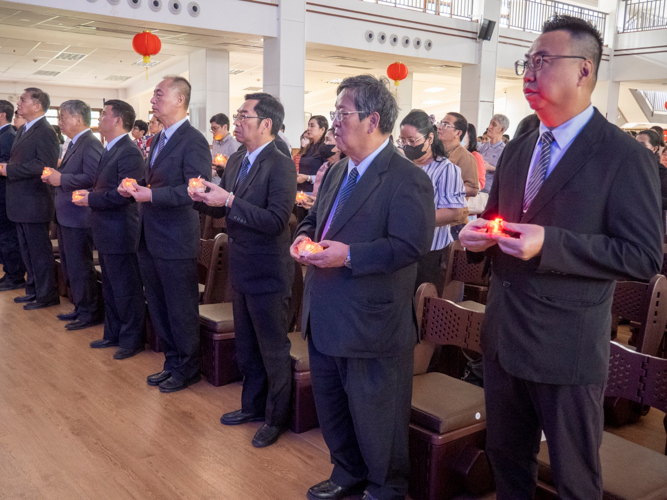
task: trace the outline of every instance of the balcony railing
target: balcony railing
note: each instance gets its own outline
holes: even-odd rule
[[[438,15],[462,19],[472,19],[473,7],[473,0],[362,0],[362,1],[401,8]]]
[[[667,104],[667,92],[652,91],[638,90],[639,94],[643,96],[651,110],[653,114],[659,113],[660,114],[667,114],[666,106]]]
[[[642,1],[626,0],[624,8],[623,21],[621,28],[621,32],[630,32],[643,31],[667,28],[667,0],[656,0]]]
[[[544,0],[503,0],[501,10],[500,25],[505,27],[538,33],[542,31],[542,25],[556,14],[567,15],[584,19],[596,27],[604,39],[607,14],[594,10],[556,1]]]

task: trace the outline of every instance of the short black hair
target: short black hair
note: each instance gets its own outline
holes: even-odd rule
[[[478,138],[476,134],[476,128],[472,123],[468,123],[468,138],[466,148],[470,153],[478,151]]]
[[[527,133],[531,132],[539,128],[540,124],[539,117],[534,113],[533,113],[523,118],[519,123],[515,131],[514,138],[516,138]]]
[[[144,132],[144,136],[148,131],[148,124],[144,121],[140,120],[136,120],[134,123],[134,127],[135,127]]]
[[[41,104],[42,110],[46,113],[50,106],[50,99],[49,94],[45,92],[38,88],[32,87],[24,89],[24,92],[29,92],[30,96],[33,101],[37,101]]]
[[[601,34],[591,23],[580,18],[564,15],[555,15],[550,20],[545,22],[543,26],[542,33],[546,33],[560,30],[567,31],[570,35],[572,39],[578,42],[581,53],[573,55],[580,55],[585,57],[593,62],[595,80],[597,80],[598,71],[602,55],[603,45],[603,40]]]
[[[283,105],[281,104],[279,100],[270,94],[261,92],[263,93],[254,93],[245,95],[245,100],[256,100],[258,101],[254,108],[256,114],[263,119],[272,119],[271,135],[275,137],[278,133],[283,122],[285,114]]]
[[[136,114],[132,106],[126,102],[118,99],[111,100],[104,101],[104,106],[110,106],[115,118],[121,117],[123,129],[127,132],[131,131],[136,118]]]
[[[5,117],[6,121],[11,122],[13,118],[14,112],[14,107],[12,103],[6,100],[0,100],[0,114],[5,114]]]
[[[660,140],[660,145],[661,147],[665,147],[664,133],[664,129],[661,127],[657,125],[651,127],[651,130],[655,130],[658,135]]]
[[[466,118],[462,114],[454,112],[448,112],[447,115],[451,115],[455,118],[454,129],[461,131],[460,140],[462,141],[465,137],[468,131],[468,123]]]
[[[228,116],[223,113],[218,113],[214,115],[213,115],[210,120],[210,124],[215,123],[222,127],[226,125],[229,131],[230,125],[230,121],[228,117]]]

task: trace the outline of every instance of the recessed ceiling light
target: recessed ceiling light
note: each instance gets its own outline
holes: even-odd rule
[[[425,105],[431,105],[438,104],[442,102],[441,100],[425,100],[427,101],[422,101],[422,104]]]
[[[426,89],[422,92],[431,93],[435,93],[443,91],[447,90],[445,89],[447,88],[437,87],[434,87]]]
[[[332,84],[340,84],[342,81],[342,79],[338,78],[328,81],[327,83]]]

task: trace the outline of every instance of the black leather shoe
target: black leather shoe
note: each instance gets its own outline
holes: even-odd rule
[[[79,314],[76,310],[72,312],[65,314],[66,313],[60,314],[58,314],[57,317],[59,320],[66,321],[73,321],[77,319],[79,315]]]
[[[227,425],[237,425],[249,422],[260,421],[264,421],[265,418],[264,415],[255,415],[243,412],[243,410],[239,410],[223,414],[220,420],[222,424]]]
[[[273,444],[277,441],[281,434],[285,432],[287,428],[280,426],[270,426],[264,423],[256,433],[252,440],[252,445],[257,448],[261,448],[269,446]]]
[[[158,386],[162,382],[170,378],[172,373],[168,371],[161,371],[161,372],[150,375],[147,378],[147,384],[153,386]]]
[[[160,392],[165,393],[170,393],[179,391],[188,387],[200,381],[202,376],[198,373],[190,378],[185,380],[179,379],[174,379],[173,376],[159,384],[159,388]]]
[[[114,359],[119,360],[126,359],[131,357],[143,351],[146,347],[142,346],[134,349],[119,348],[114,355]]]
[[[25,288],[26,284],[26,282],[24,281],[16,283],[11,282],[7,280],[3,281],[5,282],[0,283],[0,291],[5,291],[14,290],[18,289]]]
[[[361,494],[365,488],[365,482],[346,488],[339,486],[330,480],[326,480],[315,485],[308,490],[307,497],[310,500],[340,500],[349,496]]]
[[[83,321],[75,320],[65,325],[65,328],[70,331],[80,330],[101,324],[102,322],[98,320]]]
[[[33,310],[51,307],[60,304],[60,299],[59,297],[49,302],[29,302],[22,307],[26,310]]]
[[[36,295],[32,294],[31,295],[27,295],[19,297],[15,297],[14,300],[15,303],[27,303],[32,302],[36,300]]]
[[[93,348],[97,349],[102,348],[114,347],[118,346],[118,342],[114,342],[106,339],[99,339],[101,340],[97,340],[90,343],[90,347]]]

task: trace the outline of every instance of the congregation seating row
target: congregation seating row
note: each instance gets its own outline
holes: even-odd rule
[[[450,498],[465,492],[477,495],[492,488],[493,479],[485,452],[486,418],[483,389],[444,373],[429,371],[436,345],[448,345],[478,356],[482,353],[479,346],[488,282],[482,265],[469,264],[461,246],[456,241],[449,250],[444,290],[439,294],[433,285],[425,284],[420,287],[415,298],[421,342],[416,348],[410,433],[410,455],[412,463],[410,494],[413,500],[432,500]],[[619,282],[615,293],[613,314],[631,321],[637,333],[634,341],[637,353],[612,343],[612,367],[607,396],[618,401],[628,401],[630,411],[640,415],[650,404],[663,411],[667,410],[667,361],[656,358],[665,330],[667,313],[664,301],[667,280],[659,274],[649,283]],[[220,386],[241,378],[236,361],[234,326],[230,287],[227,277],[227,236],[210,220],[203,223],[202,250],[199,262],[202,289],[200,311],[202,362],[202,372],[211,384]],[[638,499],[643,498],[667,498],[667,457],[609,434],[605,433],[601,454],[606,498]],[[295,277],[290,308],[290,333],[292,364],[293,412],[292,431],[299,433],[318,426],[310,380],[307,343],[300,335],[300,308],[303,291],[303,269],[295,262]],[[555,498],[545,442],[540,452],[540,494],[545,498]],[[160,351],[159,341],[153,332],[147,314],[147,339],[152,350]],[[649,373],[644,367],[649,365],[654,369]]]

